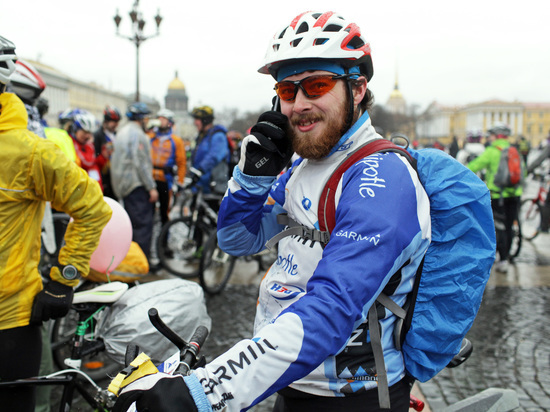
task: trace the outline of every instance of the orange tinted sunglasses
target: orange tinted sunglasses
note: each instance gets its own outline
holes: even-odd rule
[[[343,79],[349,77],[349,74],[345,74],[341,75],[316,75],[307,77],[298,81],[283,81],[276,83],[274,89],[279,97],[283,100],[289,102],[294,102],[299,88],[303,91],[306,97],[310,99],[315,99],[324,95],[334,88],[338,79]]]

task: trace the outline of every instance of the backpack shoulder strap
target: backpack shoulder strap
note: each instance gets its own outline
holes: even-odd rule
[[[319,226],[321,231],[327,231],[331,233],[335,225],[335,192],[342,175],[354,164],[360,160],[375,153],[391,151],[399,153],[405,156],[414,167],[416,162],[405,149],[385,139],[378,139],[369,142],[361,146],[349,155],[337,168],[330,177],[325,186],[320,197],[318,210]]]
[[[277,216],[277,222],[290,227],[273,237],[265,244],[267,248],[271,249],[278,241],[287,236],[296,235],[310,240],[319,241],[325,247],[330,238],[330,234],[335,226],[335,192],[343,173],[359,160],[372,154],[379,152],[393,151],[401,154],[405,156],[416,170],[416,160],[403,148],[385,139],[376,139],[361,146],[344,159],[330,177],[323,189],[319,202],[318,212],[319,226],[319,230],[309,228],[298,223],[293,220],[286,214],[281,214]]]

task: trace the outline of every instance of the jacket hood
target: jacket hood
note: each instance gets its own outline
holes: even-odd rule
[[[0,96],[0,132],[15,129],[27,129],[28,116],[23,102],[13,93],[2,93]]]

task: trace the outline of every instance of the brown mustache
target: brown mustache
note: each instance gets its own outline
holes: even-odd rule
[[[291,117],[290,121],[291,125],[296,126],[303,122],[315,122],[323,120],[323,116],[320,114],[306,113],[308,114],[293,114]]]

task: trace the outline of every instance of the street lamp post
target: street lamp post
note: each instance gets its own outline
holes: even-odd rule
[[[140,102],[139,77],[139,50],[140,46],[143,42],[160,34],[159,30],[162,18],[158,9],[157,14],[154,18],[156,23],[157,30],[155,34],[144,36],[143,31],[146,23],[142,16],[142,13],[138,10],[139,0],[135,0],[133,7],[129,14],[132,24],[132,36],[121,35],[119,32],[119,26],[122,19],[119,14],[118,9],[114,18],[116,29],[116,35],[127,39],[134,43],[136,47],[136,93],[135,100]]]

